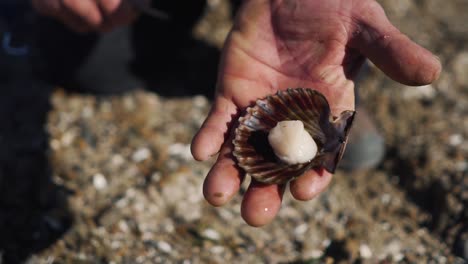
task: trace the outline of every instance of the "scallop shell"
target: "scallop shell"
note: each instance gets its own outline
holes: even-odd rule
[[[355,113],[349,110],[343,112],[337,117],[332,117],[329,105],[325,97],[318,91],[305,88],[296,88],[278,92],[274,95],[256,101],[255,105],[247,108],[245,114],[239,118],[239,124],[235,131],[234,148],[233,154],[236,158],[239,166],[257,181],[269,184],[281,184],[299,176],[309,169],[322,167],[333,174],[345,149],[347,138]],[[279,122],[286,120],[302,120],[305,128],[318,145],[317,155],[310,161],[306,163],[290,165],[282,162],[276,157],[268,141],[268,133]]]

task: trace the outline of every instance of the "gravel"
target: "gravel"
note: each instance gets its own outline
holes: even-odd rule
[[[385,77],[372,65],[359,87],[363,103],[374,116],[375,121],[385,137],[387,150],[384,162],[376,169],[351,173],[338,171],[328,189],[313,201],[299,202],[286,193],[279,216],[270,224],[262,228],[253,228],[244,223],[239,213],[241,199],[249,180],[244,183],[240,194],[224,207],[214,208],[205,203],[202,192],[203,179],[215,159],[196,163],[190,155],[189,143],[209,111],[210,101],[202,96],[166,98],[152,92],[137,90],[114,96],[100,96],[68,93],[60,89],[55,90],[25,82],[8,83],[2,87],[6,96],[1,97],[0,158],[0,262],[11,263],[213,263],[352,263],[465,263],[468,255],[468,163],[468,92],[466,78],[466,25],[464,15],[468,9],[463,0],[450,2],[405,0],[401,1],[381,0],[390,20],[413,39],[437,53],[445,67],[441,78],[432,85],[415,88],[399,85]],[[220,47],[230,25],[228,18],[229,9],[225,1],[209,1],[208,14],[195,29],[196,36]],[[26,90],[30,97],[22,96]]]

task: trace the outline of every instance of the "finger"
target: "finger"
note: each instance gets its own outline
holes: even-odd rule
[[[352,41],[352,45],[367,57],[378,67],[391,78],[401,83],[409,85],[422,85],[431,83],[438,78],[441,70],[441,65],[439,60],[432,53],[410,40],[407,36],[403,34],[390,23],[380,5],[375,1],[371,1],[369,6],[365,10],[358,14],[359,28]]]
[[[32,4],[33,6],[40,14],[48,16],[54,16],[54,17],[58,14],[61,9],[61,5],[59,1],[60,0],[50,0],[46,1],[42,0],[32,0]]]
[[[232,154],[232,149],[233,147],[231,142],[227,142],[223,147],[215,164],[208,174],[204,182],[203,191],[206,200],[213,206],[221,206],[228,202],[239,190],[243,177],[236,166]]]
[[[100,28],[101,31],[107,31],[111,30],[116,27],[127,24],[134,20],[137,17],[138,13],[129,1],[115,0],[98,0],[99,6],[103,15],[103,22]]]
[[[55,15],[57,16],[54,16],[69,28],[76,32],[83,33],[89,32],[92,28],[86,23],[84,23],[82,19],[73,13],[68,10],[64,9],[59,13]]]
[[[40,14],[53,17],[59,20],[67,26],[73,30],[77,32],[86,32],[91,29],[88,24],[84,22],[79,16],[77,16],[75,12],[65,6],[61,0],[51,0],[47,1],[39,0],[33,0],[32,3],[34,7]]]
[[[122,0],[97,0],[97,1],[102,13],[106,15],[114,14],[122,3]]]
[[[290,184],[290,189],[291,193],[295,199],[303,201],[307,201],[312,199],[325,190],[329,184],[332,178],[332,174],[331,174],[323,169],[318,170],[308,170],[305,174],[294,180]]]
[[[252,226],[257,227],[265,225],[271,222],[277,214],[281,206],[282,199],[285,188],[285,185],[266,185],[256,181],[252,181],[244,196],[241,207],[241,214],[246,223]]]
[[[64,9],[69,11],[69,13],[74,15],[70,18],[70,22],[76,24],[76,19],[71,19],[71,18],[75,17],[79,18],[81,23],[85,24],[86,27],[90,27],[92,29],[96,29],[100,26],[103,21],[103,18],[100,12],[99,6],[97,4],[94,0],[62,0],[63,5]],[[67,20],[69,16],[61,16],[62,19]]]
[[[214,104],[207,118],[198,132],[192,141],[191,148],[192,154],[196,160],[203,161],[201,160],[206,160],[218,152],[225,139],[229,129],[228,129],[233,117],[237,115],[237,108],[231,101],[219,95],[215,100]]]

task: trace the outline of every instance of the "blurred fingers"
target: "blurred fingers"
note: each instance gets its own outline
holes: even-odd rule
[[[131,1],[125,0],[98,0],[99,5],[101,12],[103,16],[103,20],[102,24],[98,30],[104,31],[108,31],[113,29],[116,27],[129,24],[135,19],[139,16],[137,11],[132,4]]]
[[[236,165],[232,155],[232,142],[227,142],[223,147],[215,164],[206,177],[203,188],[203,192],[206,200],[213,206],[222,206],[227,202],[238,192],[243,179]]]
[[[116,11],[122,3],[122,0],[98,0],[95,2],[98,2],[99,6],[100,7],[103,14],[108,15],[113,13],[116,12]]]
[[[54,17],[60,12],[61,8],[61,4],[60,0],[32,0],[32,4],[33,6],[40,14],[48,16],[54,16]]]
[[[104,31],[108,31],[118,26],[129,24],[131,22],[138,16],[138,12],[135,9],[130,1],[125,0],[32,0],[32,5],[39,13],[59,19],[66,25],[75,31],[80,32],[85,32],[99,30]]]
[[[82,33],[86,33],[92,30],[88,23],[84,23],[82,19],[73,13],[68,10],[64,10],[55,16],[55,17],[59,20],[69,28],[76,32]]]
[[[87,27],[91,29],[97,29],[101,24],[103,20],[99,7],[96,1],[92,0],[62,0],[63,9],[68,11],[59,17],[63,20],[66,21],[70,20],[69,24],[70,23],[74,23],[78,20],[85,25],[82,27]]]
[[[52,17],[57,19],[73,30],[79,32],[84,32],[90,29],[87,23],[84,23],[80,17],[75,14],[72,10],[66,7],[65,3],[61,0],[32,0],[32,5],[39,13],[43,15]]]
[[[252,181],[244,196],[241,207],[241,214],[246,223],[255,227],[259,227],[270,223],[275,217],[280,209],[283,195],[285,189],[285,185],[267,185],[254,181]]]
[[[327,188],[332,178],[332,174],[331,174],[323,169],[318,170],[320,171],[310,170],[300,177],[290,182],[290,189],[291,193],[295,199],[303,201],[307,201],[313,199]]]

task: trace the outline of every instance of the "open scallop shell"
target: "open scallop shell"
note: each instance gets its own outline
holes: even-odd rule
[[[348,135],[354,116],[355,112],[348,110],[343,112],[337,117],[332,117],[329,105],[325,97],[319,91],[303,88],[296,89],[288,89],[262,99],[257,100],[255,105],[246,109],[246,113],[239,119],[239,124],[235,132],[235,137],[233,141],[234,147],[233,154],[236,158],[240,167],[257,181],[270,184],[279,184],[284,183],[303,174],[306,170],[322,167],[333,174],[344,151]],[[302,120],[305,128],[318,145],[317,155],[309,162],[291,165],[281,162],[275,155],[268,141],[268,133],[279,122],[285,120]]]

